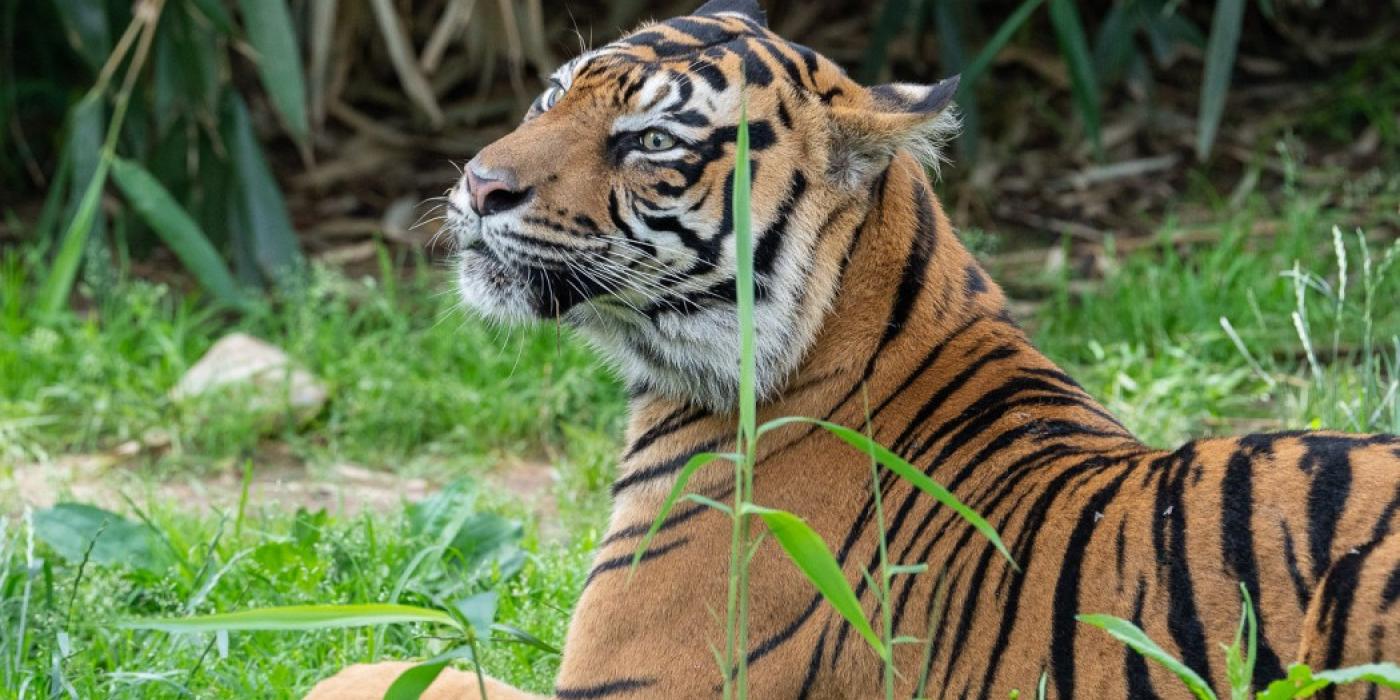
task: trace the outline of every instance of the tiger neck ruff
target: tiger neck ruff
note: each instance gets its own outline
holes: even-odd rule
[[[466,306],[503,323],[556,318],[588,337],[628,382],[634,396],[611,520],[571,622],[554,698],[715,698],[721,676],[709,649],[722,642],[730,527],[726,515],[686,502],[670,514],[629,582],[630,559],[682,467],[695,453],[733,448],[738,362],[730,176],[741,101],[747,105],[752,143],[760,419],[810,415],[863,429],[950,489],[997,527],[1023,571],[1017,572],[962,520],[887,472],[878,479],[886,520],[877,523],[868,458],[821,431],[790,425],[759,443],[755,501],[802,515],[832,547],[869,615],[879,614],[863,573],[877,568],[881,529],[897,564],[929,563],[930,574],[897,576],[891,592],[894,632],[926,641],[897,647],[898,697],[911,697],[925,676],[928,695],[1004,699],[1013,688],[1028,693],[1046,673],[1051,697],[1187,697],[1175,680],[1101,632],[1076,623],[1077,612],[1104,612],[1131,619],[1222,691],[1227,677],[1217,649],[1233,637],[1241,581],[1259,606],[1258,683],[1277,678],[1294,659],[1326,667],[1400,657],[1400,442],[1393,437],[1295,433],[1196,441],[1169,452],[1147,448],[1029,343],[1005,312],[1003,294],[961,245],[934,195],[927,174],[955,123],[948,106],[957,83],[861,87],[830,61],[769,31],[752,0],[714,0],[692,15],[652,25],[561,66],[517,130],[475,155],[450,197],[449,224],[460,242],[459,283]],[[880,695],[881,663],[767,538],[751,563],[751,698],[866,698]],[[378,697],[408,663],[351,666],[312,691],[315,698]],[[718,466],[698,471],[688,489],[720,500],[730,494],[732,474]],[[433,689],[444,697],[477,698],[474,677],[448,670]],[[536,697],[492,680],[492,700]],[[941,614],[932,615],[940,571],[947,586]]]

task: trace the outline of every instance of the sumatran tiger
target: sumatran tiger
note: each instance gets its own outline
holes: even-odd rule
[[[812,416],[866,430],[984,515],[1000,532],[1020,572],[953,511],[888,472],[879,478],[885,520],[877,522],[870,458],[822,430],[793,425],[767,435],[758,445],[754,501],[800,515],[826,540],[872,621],[881,613],[863,572],[878,570],[881,528],[893,563],[928,562],[929,572],[896,576],[889,595],[894,632],[924,641],[896,646],[897,697],[911,698],[925,676],[928,696],[1004,700],[1014,688],[1030,695],[1044,673],[1051,698],[1187,698],[1180,682],[1100,630],[1077,622],[1076,613],[1094,612],[1126,617],[1222,692],[1228,685],[1222,646],[1233,638],[1244,585],[1258,609],[1257,685],[1281,677],[1294,660],[1328,668],[1400,657],[1400,438],[1300,431],[1197,441],[1167,452],[1146,446],[1033,346],[1007,313],[1004,294],[957,239],[926,175],[957,124],[949,106],[958,81],[862,87],[824,56],[774,35],[753,0],[713,0],[690,15],[651,25],[563,64],[515,131],[477,153],[449,197],[449,225],[460,243],[459,286],[466,305],[487,318],[510,322],[555,318],[592,341],[630,387],[630,418],[608,527],[570,623],[553,697],[562,699],[717,698],[723,676],[712,650],[723,646],[732,525],[727,514],[686,500],[675,507],[630,575],[633,553],[692,454],[734,449],[739,364],[732,184],[741,105],[746,105],[751,150],[758,417]],[[883,698],[881,660],[767,536],[751,561],[748,663],[751,698]],[[379,698],[408,663],[351,666],[314,688],[311,698]],[[732,495],[733,468],[716,462],[696,472],[687,489],[717,499]],[[448,670],[427,698],[479,698],[475,675]],[[490,700],[536,697],[487,679]]]

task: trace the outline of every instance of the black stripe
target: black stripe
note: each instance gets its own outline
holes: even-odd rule
[[[1052,606],[1051,667],[1060,698],[1074,698],[1076,657],[1074,652],[1077,626],[1075,617],[1079,612],[1079,587],[1083,569],[1084,555],[1090,545],[1096,526],[1096,514],[1103,512],[1118,492],[1130,470],[1125,470],[1110,483],[1091,497],[1079,514],[1076,525],[1066,544],[1065,551],[1070,554],[1065,557],[1056,582]]]
[[[1312,576],[1321,577],[1331,563],[1331,551],[1336,530],[1349,494],[1351,482],[1350,441],[1328,436],[1308,436],[1301,439],[1306,451],[1300,466],[1313,477],[1307,495],[1307,508],[1309,549],[1312,560]]]
[[[1242,583],[1254,601],[1262,601],[1252,523],[1253,503],[1253,468],[1255,461],[1272,453],[1248,450],[1247,442],[1242,441],[1241,447],[1229,457],[1221,486],[1221,522],[1220,526],[1222,554],[1225,564]],[[1269,637],[1265,630],[1268,614],[1262,607],[1257,612],[1258,647],[1253,679],[1255,687],[1264,688],[1271,681],[1285,676],[1280,659],[1269,644]]]
[[[660,438],[668,436],[701,419],[709,414],[702,409],[694,408],[687,404],[683,404],[655,423],[629,446],[623,457],[624,462],[644,450]]]
[[[668,460],[645,468],[634,470],[614,482],[611,488],[611,493],[615,497],[628,488],[644,482],[664,477],[681,470],[690,459],[697,454],[715,449],[722,442],[717,439],[705,443],[690,451],[685,451]]]
[[[798,695],[798,700],[808,700],[820,670],[820,663],[824,655],[827,636],[829,631],[829,624],[823,630],[816,646],[809,660],[809,664]]]
[[[553,695],[561,700],[588,700],[607,697],[643,689],[655,685],[656,680],[651,678],[625,678],[593,686],[563,687],[556,686]]]
[[[1149,670],[1144,656],[1125,644],[1124,653],[1124,674],[1127,682],[1128,698],[1135,700],[1155,700],[1159,697],[1152,685]],[[1132,616],[1133,623],[1142,629],[1142,616],[1146,587],[1146,579],[1139,577]]]
[[[598,575],[622,568],[630,566],[634,558],[634,553],[607,559],[594,566],[587,576],[584,586],[586,589]],[[665,555],[689,543],[690,537],[681,537],[674,541],[658,547],[649,547],[639,560],[640,564]]]
[[[903,330],[916,300],[923,288],[934,246],[936,234],[932,210],[925,184],[921,181],[915,181],[913,187],[913,200],[918,222],[918,226],[910,245],[910,250],[906,258],[895,300],[880,343],[881,349]]]
[[[1173,468],[1165,470],[1159,484],[1157,503],[1166,505],[1153,514],[1154,519],[1164,522],[1170,530],[1167,546],[1159,551],[1159,561],[1163,560],[1167,569],[1168,597],[1168,629],[1181,652],[1183,661],[1207,680],[1208,686],[1213,676],[1210,669],[1209,649],[1195,600],[1194,584],[1191,579],[1190,560],[1186,537],[1185,480],[1196,460],[1195,444],[1188,444],[1168,457],[1173,461]]]
[[[755,249],[753,260],[755,274],[765,276],[771,273],[787,236],[787,229],[793,212],[807,188],[807,180],[801,171],[794,171],[787,194],[783,200],[772,225],[759,235]]]
[[[1384,612],[1390,608],[1400,596],[1400,566],[1397,566],[1388,576],[1382,591],[1382,604],[1381,611]]]

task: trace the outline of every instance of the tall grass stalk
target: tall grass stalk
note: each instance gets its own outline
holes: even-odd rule
[[[732,205],[736,247],[736,296],[738,308],[740,360],[739,389],[739,421],[736,445],[740,458],[734,461],[735,481],[728,598],[726,664],[724,698],[747,698],[748,547],[751,534],[749,516],[743,507],[751,501],[755,458],[756,406],[753,308],[754,303],[750,189],[749,136],[746,101],[741,103],[740,119],[737,133]]]

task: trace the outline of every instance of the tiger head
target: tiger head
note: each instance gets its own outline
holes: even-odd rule
[[[763,12],[753,0],[712,0],[691,15],[645,26],[620,40],[576,57],[557,69],[516,130],[476,153],[448,197],[448,224],[460,245],[459,288],[467,307],[490,319],[508,322],[551,318],[577,329],[609,358],[635,391],[650,391],[717,410],[731,408],[737,395],[739,364],[732,199],[736,139],[742,111],[746,111],[751,151],[757,381],[760,397],[773,397],[798,368],[820,330],[836,294],[846,249],[822,244],[822,232],[848,213],[868,210],[874,184],[898,152],[907,151],[930,167],[957,123],[948,106],[957,86],[956,77],[933,85],[898,84],[864,88],[833,62],[766,29]]]

